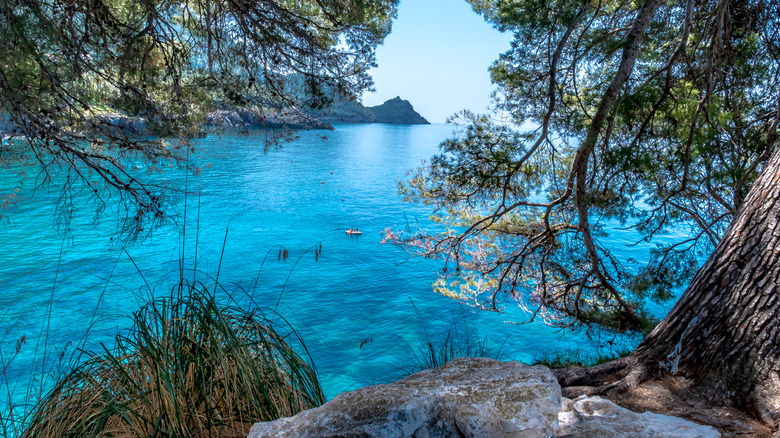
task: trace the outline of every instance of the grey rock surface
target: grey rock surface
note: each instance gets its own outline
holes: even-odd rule
[[[621,407],[608,400],[603,399],[597,396],[581,396],[573,400],[564,398],[561,411],[558,416],[559,428],[555,436],[571,438],[613,438],[634,437],[657,438],[715,438],[720,437],[720,433],[714,428],[710,426],[700,425],[684,419],[649,412],[637,413]]]
[[[560,387],[548,368],[537,366],[527,366],[517,362],[504,362],[483,358],[457,358],[438,368],[421,372],[394,383],[372,386],[341,394],[320,407],[302,412],[295,416],[253,425],[249,438],[272,437],[409,437],[419,438],[452,437],[510,437],[525,438],[548,437],[555,433],[560,405]]]
[[[679,418],[648,412],[636,413],[596,396],[582,396],[576,399],[561,398],[559,385],[549,369],[540,366],[530,367],[517,362],[504,362],[483,358],[458,358],[439,368],[418,373],[394,383],[372,386],[341,394],[323,406],[302,412],[295,416],[257,424],[252,427],[249,438],[272,437],[346,437],[408,437],[415,438],[460,437],[501,437],[534,438],[538,437],[599,438],[644,437],[651,438],[720,438],[720,433],[714,428]]]

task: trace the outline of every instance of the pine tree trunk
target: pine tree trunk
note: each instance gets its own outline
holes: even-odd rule
[[[650,372],[688,377],[699,383],[727,392],[733,401],[754,407],[765,421],[777,420],[780,409],[780,380],[777,375],[780,371],[780,145],[774,151],[722,239],[671,311],[635,351],[633,357]]]

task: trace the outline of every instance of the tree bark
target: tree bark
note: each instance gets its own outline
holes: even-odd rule
[[[723,237],[676,304],[665,318],[641,344],[631,357],[652,376],[675,375],[687,377],[702,385],[721,391],[736,404],[754,408],[764,421],[776,423],[780,409],[780,288],[780,146],[776,146],[772,154]]]

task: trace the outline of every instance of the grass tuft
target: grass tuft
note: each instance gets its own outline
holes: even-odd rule
[[[608,353],[598,354],[584,353],[580,350],[570,350],[554,352],[545,352],[537,355],[533,360],[532,365],[542,365],[551,368],[580,367],[589,367],[598,365],[612,361],[630,355],[634,350],[630,348],[621,348],[623,349],[613,350]]]
[[[404,365],[398,367],[401,374],[407,376],[417,372],[442,366],[453,359],[460,357],[487,357],[497,359],[502,359],[503,343],[496,348],[489,341],[487,337],[481,337],[465,323],[459,323],[453,315],[452,321],[445,332],[437,332],[433,339],[423,326],[424,338],[413,345],[403,341],[408,351]]]
[[[298,334],[290,329],[291,335],[282,336],[274,328],[271,321],[258,311],[218,304],[206,285],[181,281],[168,298],[153,300],[134,314],[132,329],[117,336],[116,346],[91,355],[62,377],[34,407],[22,437],[95,437],[102,436],[125,437],[245,437],[253,423],[292,415],[326,402],[315,372],[307,357],[298,354],[288,340],[302,347]]]

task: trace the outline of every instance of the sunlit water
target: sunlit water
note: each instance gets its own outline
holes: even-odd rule
[[[316,365],[326,396],[399,377],[399,368],[409,364],[412,347],[427,335],[434,340],[456,319],[503,349],[504,357],[529,362],[542,353],[593,349],[583,334],[561,333],[539,323],[512,325],[504,321],[524,321],[526,316],[511,308],[504,314],[476,311],[431,291],[438,265],[435,261],[412,259],[403,250],[380,242],[384,228],[425,225],[430,209],[402,202],[396,186],[406,173],[437,152],[438,144],[452,133],[449,126],[340,125],[335,131],[304,132],[296,141],[266,152],[261,135],[212,135],[198,143],[203,150],[194,154],[204,167],[202,177],[190,175],[190,191],[201,191],[200,201],[195,197],[188,199],[188,237],[184,244],[185,269],[192,272],[197,232],[198,279],[209,282],[206,274],[216,275],[225,234],[227,238],[219,276],[220,283],[250,290],[255,279],[259,278],[254,298],[260,305],[278,309],[301,334]],[[108,242],[116,227],[110,218],[95,226],[89,206],[77,212],[70,237],[66,237],[53,226],[58,189],[33,191],[30,177],[0,221],[0,338],[4,364],[23,335],[26,341],[6,372],[9,382],[0,382],[0,408],[6,411],[9,398],[18,404],[27,401],[27,388],[38,389],[42,370],[39,364],[45,350],[40,334],[48,334],[48,358],[67,348],[71,352],[92,322],[87,348],[95,350],[101,341],[110,345],[117,330],[130,327],[129,315],[149,296],[147,285],[158,295],[165,294],[176,281],[182,247],[180,228],[170,227],[157,231],[151,239],[122,249]],[[0,183],[3,195],[12,190],[18,177],[5,175]],[[278,244],[289,250],[287,262],[277,261]],[[359,227],[364,235],[352,238],[343,231],[351,227]],[[310,247],[322,243],[322,255],[317,261]],[[238,299],[248,307],[250,302],[239,292]],[[258,277],[261,264],[270,250],[270,255]]]

